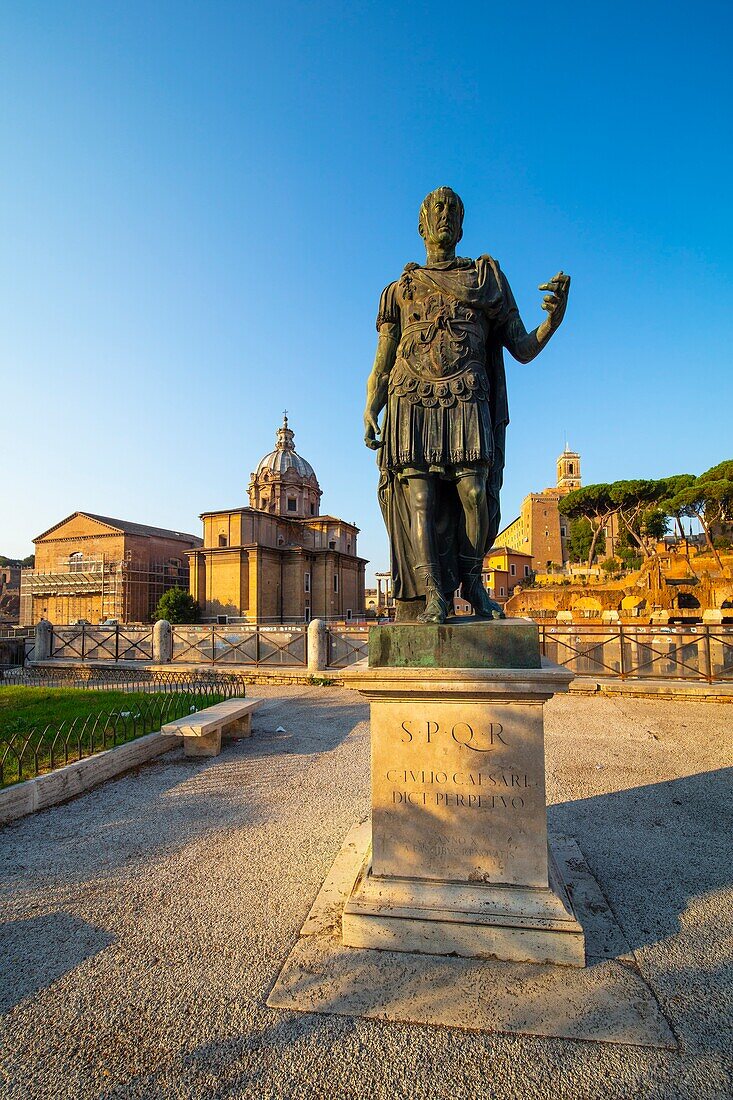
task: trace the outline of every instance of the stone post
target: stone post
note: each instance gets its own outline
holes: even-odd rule
[[[154,663],[169,663],[172,659],[173,654],[172,631],[171,624],[166,620],[158,620],[153,627],[153,659]]]
[[[321,619],[316,618],[310,622],[307,632],[307,667],[309,673],[316,673],[326,671],[328,658],[328,643],[326,623]]]
[[[51,656],[53,629],[52,624],[47,620],[43,619],[36,625],[35,636],[35,645],[34,662],[49,660]]]

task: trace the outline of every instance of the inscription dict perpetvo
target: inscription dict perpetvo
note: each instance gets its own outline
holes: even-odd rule
[[[505,809],[520,810],[525,807],[525,796],[518,793],[518,789],[525,791],[532,785],[527,774],[501,770],[456,771],[416,769],[395,767],[387,769],[385,777],[389,783],[431,788],[442,787],[447,789],[437,790],[392,789],[392,804],[408,807],[420,805],[472,809]],[[477,730],[467,722],[458,722],[443,729],[437,721],[427,720],[423,722],[401,721],[401,743],[423,742],[427,745],[435,745],[443,737],[448,738],[461,747],[477,753],[488,753],[498,750],[499,746],[510,747],[502,723],[489,721],[486,731]],[[513,793],[505,795],[494,793],[502,788]],[[470,789],[453,791],[451,787]]]

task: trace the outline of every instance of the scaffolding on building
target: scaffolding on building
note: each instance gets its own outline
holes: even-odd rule
[[[109,560],[103,555],[74,555],[70,558],[60,558],[52,569],[23,569],[21,577],[21,623],[31,624],[40,617],[38,608],[34,606],[36,600],[60,599],[65,601],[69,613],[63,616],[67,622],[80,618],[72,610],[72,601],[94,600],[99,621],[115,620],[121,623],[148,622],[161,596],[170,588],[181,587],[188,590],[189,572],[188,563],[175,558],[162,561],[138,561],[128,553],[123,559]]]

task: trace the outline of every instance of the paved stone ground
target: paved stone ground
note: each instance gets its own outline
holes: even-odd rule
[[[4,1098],[145,1098],[385,1098],[548,1098],[720,1098],[733,1096],[733,952],[731,707],[717,704],[557,697],[547,708],[550,827],[577,838],[681,1044],[678,1053],[273,1011],[265,1006],[266,997],[349,827],[369,809],[367,708],[346,689],[257,687],[268,702],[255,720],[256,737],[231,745],[215,760],[191,761],[172,755],[89,794],[0,830],[0,882],[3,910],[0,968],[0,1094]]]

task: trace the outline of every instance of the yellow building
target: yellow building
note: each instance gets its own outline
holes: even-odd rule
[[[338,518],[320,514],[321,489],[312,466],[295,451],[293,434],[285,415],[274,450],[261,460],[248,486],[249,506],[203,513],[203,546],[190,553],[190,591],[201,607],[204,619],[242,619],[260,622],[291,622],[322,618],[348,620],[365,614],[365,560],[357,556],[357,527]]]
[[[530,555],[504,546],[492,547],[484,559],[482,573],[482,581],[490,597],[503,606],[521,581],[529,579],[532,573],[532,559]],[[454,609],[456,614],[467,615],[472,613],[471,605],[461,597],[459,588],[454,597]]]
[[[484,584],[492,598],[503,604],[513,593],[516,585],[530,578],[533,571],[531,555],[505,546],[494,546],[484,558],[483,569]]]

